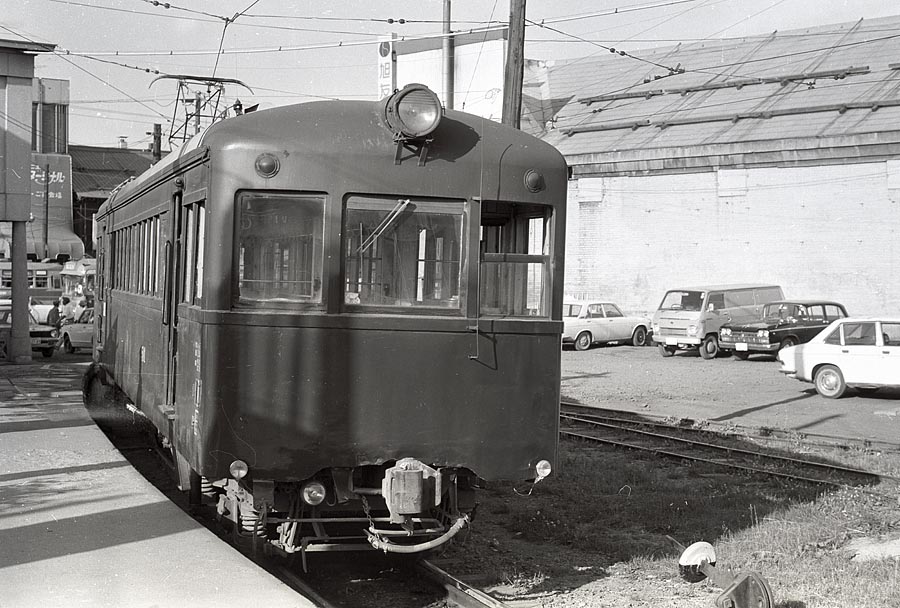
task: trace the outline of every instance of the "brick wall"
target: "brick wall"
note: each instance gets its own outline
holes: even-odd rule
[[[570,181],[568,208],[566,278],[566,295],[608,298],[630,312],[649,312],[655,309],[666,289],[713,283],[771,282],[781,284],[787,297],[823,297],[843,302],[851,314],[900,314],[900,160],[815,167],[728,169],[690,174],[582,178]]]

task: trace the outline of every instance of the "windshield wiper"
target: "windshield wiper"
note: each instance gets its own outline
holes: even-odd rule
[[[411,203],[411,199],[399,199],[397,203],[388,214],[368,237],[361,244],[355,253],[358,254],[365,251],[374,244],[374,243],[381,235]]]

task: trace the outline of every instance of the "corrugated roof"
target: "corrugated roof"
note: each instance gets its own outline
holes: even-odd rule
[[[68,151],[72,159],[73,185],[75,192],[82,196],[97,197],[97,192],[107,194],[118,185],[130,178],[141,174],[151,166],[152,158],[149,153],[131,149],[70,145]]]
[[[543,137],[567,156],[618,151],[725,144],[792,138],[826,138],[900,130],[900,16],[751,37],[687,43],[669,47],[626,51],[633,57],[607,53],[578,60],[547,64],[542,72],[532,71],[526,92],[542,91],[544,99],[570,99],[553,117],[552,126]],[[533,124],[545,119],[547,104],[530,103],[525,110],[544,112]]]

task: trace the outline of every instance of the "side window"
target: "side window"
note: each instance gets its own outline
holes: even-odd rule
[[[841,345],[841,326],[839,326],[834,328],[824,341],[824,343],[832,345]]]
[[[856,323],[843,323],[844,333],[844,345],[850,345],[873,346],[876,344],[876,328],[874,322],[860,322]]]
[[[754,305],[754,294],[753,290],[747,289],[741,290],[729,291],[724,294],[725,302],[724,306],[729,308],[736,307],[746,307]],[[709,299],[712,300],[712,293]]]
[[[825,310],[822,305],[815,305],[813,306],[809,306],[807,310],[807,320],[813,322],[824,322],[826,319]]]
[[[552,208],[544,205],[485,201],[481,208],[481,238],[480,242],[479,295],[480,313],[487,316],[512,317],[533,316],[547,318],[550,314],[550,277],[552,233]]]
[[[603,304],[603,308],[606,318],[621,317],[625,316],[621,312],[615,305],[611,304]]]
[[[900,323],[882,323],[882,334],[883,344],[886,346],[900,346]]]
[[[843,318],[846,316],[842,310],[838,306],[832,305],[826,305],[825,309],[828,320],[834,320],[839,318]]]
[[[764,288],[759,288],[755,290],[756,304],[763,304],[774,301],[783,299],[783,293],[780,287],[768,287]]]
[[[593,304],[588,307],[588,312],[585,318],[600,318],[604,317],[601,305],[597,304]]]
[[[713,292],[709,294],[707,301],[707,310],[720,310],[726,307],[726,303],[725,294],[721,292]]]

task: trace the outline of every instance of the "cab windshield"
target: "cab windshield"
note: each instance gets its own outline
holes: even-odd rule
[[[674,290],[666,293],[659,307],[660,310],[671,310],[700,311],[706,292],[686,290]]]

